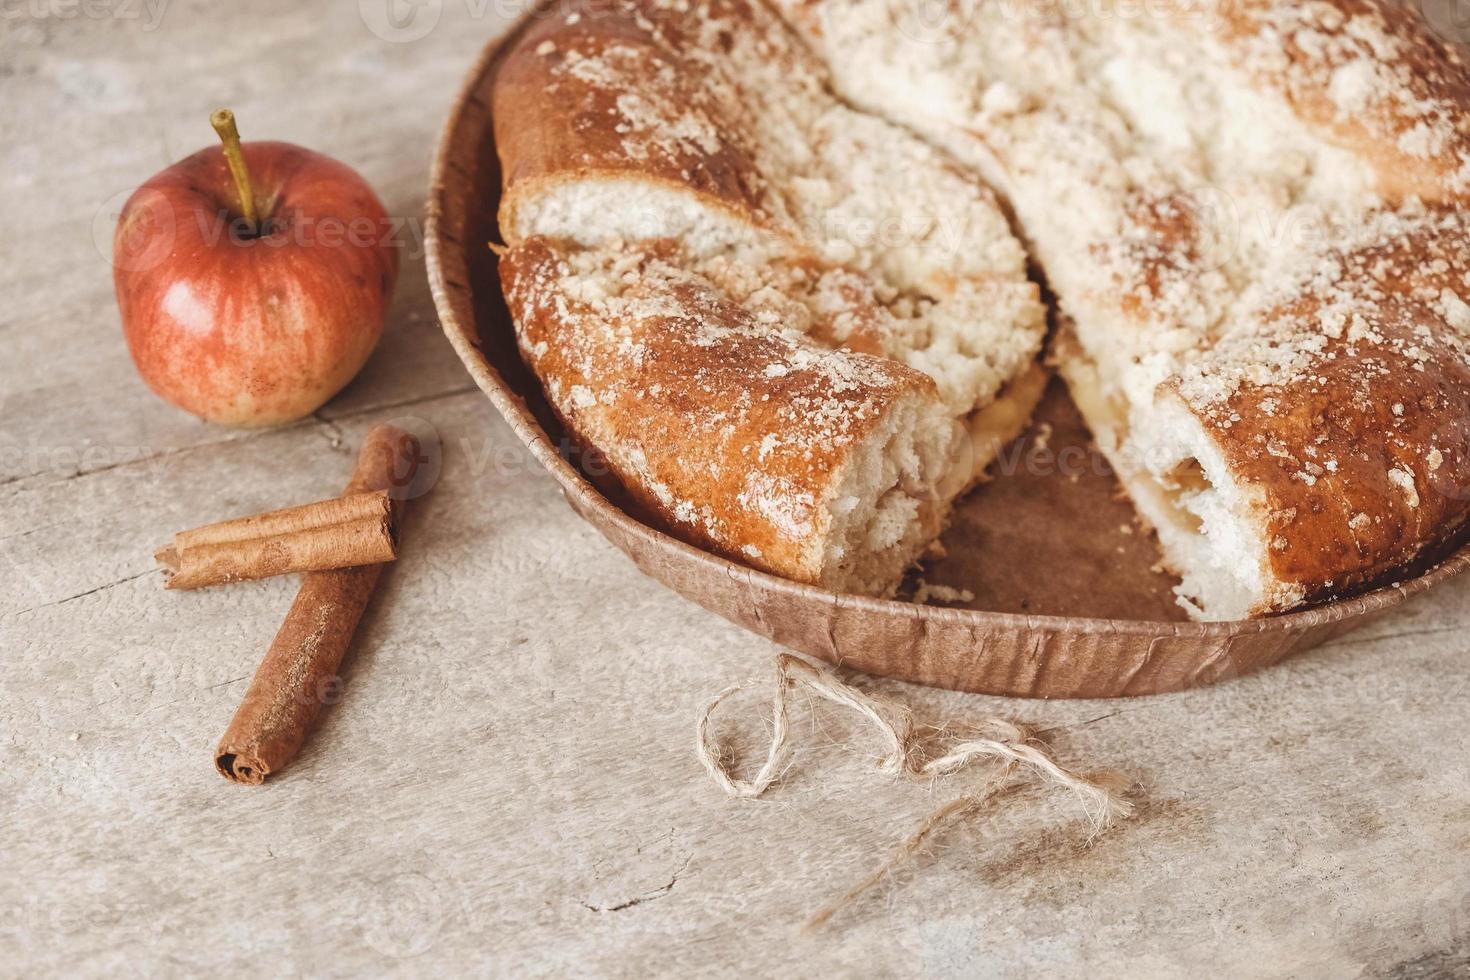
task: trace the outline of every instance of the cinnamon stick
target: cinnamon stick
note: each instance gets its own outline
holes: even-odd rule
[[[215,753],[217,771],[234,782],[257,785],[293,760],[323,704],[339,690],[338,669],[384,566],[374,564],[341,569],[311,572],[304,575],[299,592]],[[407,487],[420,450],[413,436],[385,424],[372,429],[365,442],[346,493]]]
[[[387,512],[389,505],[388,490],[368,490],[314,502],[211,524],[174,534],[172,546],[179,551],[202,545],[241,541],[284,534],[304,528],[346,523],[362,518],[379,516]]]
[[[188,589],[296,572],[341,568],[390,561],[396,557],[396,543],[391,501],[386,490],[360,492],[333,499],[214,524],[176,534],[174,542],[154,554],[170,573],[166,583],[168,589]]]

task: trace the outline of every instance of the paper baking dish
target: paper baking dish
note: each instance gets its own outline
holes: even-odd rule
[[[1188,623],[1171,599],[1172,579],[1156,570],[1157,548],[1150,534],[1135,526],[1130,507],[1087,443],[1087,435],[1058,382],[1054,382],[1027,443],[1004,454],[1001,474],[962,504],[943,543],[949,554],[921,572],[929,584],[975,592],[968,609],[837,594],[765,574],[702,551],[642,523],[618,505],[616,487],[600,487],[588,477],[516,350],[513,329],[502,300],[492,250],[500,185],[490,114],[493,65],[514,29],[491,43],[471,70],[446,124],[435,160],[428,209],[427,246],[429,280],[444,330],[471,374],[517,435],[560,485],[573,510],[629,556],[644,573],[713,612],[795,650],[868,673],[964,691],[1028,697],[1085,698],[1142,695],[1191,688],[1254,671],[1345,632],[1461,571],[1470,561],[1470,547],[1409,580],[1328,605],[1257,620],[1222,623]]]

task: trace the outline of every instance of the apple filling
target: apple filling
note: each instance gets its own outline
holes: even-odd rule
[[[1256,498],[1232,477],[1223,455],[1193,414],[1171,393],[1161,393],[1132,420],[1123,394],[1105,384],[1094,363],[1072,345],[1062,358],[1060,368],[1076,406],[1141,517],[1156,530],[1166,566],[1182,580],[1175,590],[1180,605],[1202,620],[1244,619],[1256,611],[1266,590],[1267,546],[1255,516]]]

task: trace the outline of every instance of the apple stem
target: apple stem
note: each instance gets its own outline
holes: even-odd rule
[[[258,233],[258,217],[249,174],[233,112],[228,109],[220,109],[211,114],[210,123],[221,139],[225,156],[237,189],[242,214],[247,224],[249,235]]]

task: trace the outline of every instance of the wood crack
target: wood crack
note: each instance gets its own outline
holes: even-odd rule
[[[15,618],[33,612],[71,602],[136,580],[154,573],[157,569],[149,568],[141,572],[110,582],[98,586],[76,594],[23,609],[13,613],[7,614],[7,618]]]
[[[667,883],[653,890],[612,905],[601,906],[583,902],[583,907],[591,911],[600,913],[607,912],[618,912],[648,902],[655,901],[667,895],[671,892],[687,869],[692,859],[692,854],[685,858],[682,864],[672,875]]]
[[[392,411],[460,396],[478,390],[478,386],[469,384],[428,395],[418,396],[400,401],[374,405],[329,417],[314,413],[298,423],[274,429],[262,429],[242,434],[185,446],[168,448],[112,463],[75,471],[61,476],[55,483],[63,483],[137,465],[144,465],[197,451],[249,441],[263,436],[277,434],[311,426],[326,426],[340,433],[338,423],[374,413]],[[60,470],[43,470],[0,479],[0,487],[60,474]]]

